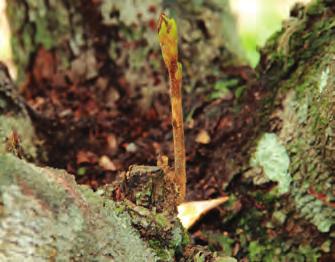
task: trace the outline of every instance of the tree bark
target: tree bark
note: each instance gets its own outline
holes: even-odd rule
[[[335,213],[334,196],[334,152],[333,125],[334,103],[334,80],[331,76],[334,71],[334,14],[335,6],[332,1],[314,1],[304,8],[298,5],[292,12],[293,16],[284,25],[283,29],[271,38],[262,52],[261,62],[258,68],[260,76],[261,85],[272,93],[271,98],[263,101],[264,105],[263,110],[268,117],[268,126],[259,134],[255,144],[255,149],[250,151],[250,163],[251,169],[243,173],[247,181],[251,178],[255,184],[262,185],[265,177],[277,183],[275,188],[261,197],[262,203],[266,203],[276,191],[270,205],[266,205],[267,214],[271,216],[271,225],[264,226],[275,235],[275,242],[288,236],[291,243],[300,243],[298,250],[294,251],[294,245],[287,242],[286,247],[292,248],[291,252],[282,250],[284,258],[288,259],[292,256],[294,261],[301,259],[327,261],[334,260],[335,248],[333,240],[334,234]],[[264,250],[262,260],[267,255]],[[302,252],[303,247],[309,249]],[[261,166],[262,174],[258,171]],[[277,142],[284,147],[278,146]]]
[[[224,48],[224,38],[216,32],[221,32],[211,22],[220,27],[222,20],[211,4],[204,4],[201,9],[195,5],[182,5],[184,1],[177,1],[176,14],[182,10],[178,23],[182,29],[182,51],[186,74],[184,86],[190,97],[186,102],[186,113],[198,128],[205,129],[211,136],[211,143],[193,145],[199,130],[188,128],[186,135],[188,148],[195,147],[194,155],[190,156],[188,176],[197,177],[196,184],[189,184],[190,192],[205,183],[218,192],[235,195],[242,205],[241,211],[229,219],[220,218],[215,223],[227,229],[229,236],[238,248],[237,256],[254,261],[317,261],[334,261],[335,247],[333,243],[335,218],[333,169],[334,161],[333,118],[334,60],[334,21],[335,4],[327,0],[315,0],[306,7],[298,7],[292,11],[293,16],[283,27],[282,31],[273,36],[262,51],[262,58],[255,74],[250,68],[237,66],[241,59]],[[144,108],[154,105],[152,92],[166,92],[161,87],[165,81],[161,74],[164,70],[158,61],[159,52],[154,23],[161,8],[161,1],[146,1],[130,6],[127,1],[97,1],[83,2],[78,0],[67,4],[61,1],[40,1],[41,6],[35,7],[28,1],[9,1],[9,12],[14,34],[14,52],[22,80],[24,70],[28,71],[27,98],[35,106],[37,96],[48,97],[46,86],[58,86],[62,88],[69,83],[90,90],[90,86],[100,86],[101,94],[91,94],[93,102],[110,97],[103,102],[116,106],[112,94],[116,90],[126,110],[117,114],[129,119],[141,113],[131,114],[126,112],[129,95]],[[199,101],[199,97],[212,92],[211,88],[218,80],[236,80],[232,85],[233,99],[225,96],[215,100]],[[58,113],[57,102],[44,100],[39,109],[49,107],[50,119],[60,125],[76,117]],[[52,152],[72,134],[63,134],[55,139],[56,143],[48,142]],[[104,128],[101,120],[96,120],[98,113],[80,113]],[[60,150],[67,153],[81,137],[76,137]],[[209,189],[198,197],[189,193],[191,199],[213,197]],[[140,101],[139,91],[146,99]],[[82,124],[91,128],[89,121]],[[155,91],[150,90],[151,86],[155,86]],[[200,159],[204,161],[200,164],[196,163]]]
[[[36,160],[38,149],[36,145],[37,143],[37,139],[33,125],[26,109],[25,103],[11,79],[5,65],[0,62],[0,154],[11,153],[19,157],[23,157],[32,161]]]
[[[116,204],[99,196],[87,188],[76,186],[74,178],[62,171],[45,168],[39,168],[9,155],[2,155],[0,159],[1,199],[1,245],[0,260],[5,261],[47,261],[51,260],[74,261],[155,261],[155,253],[140,238],[139,234],[132,228],[130,216],[123,212],[118,213]]]

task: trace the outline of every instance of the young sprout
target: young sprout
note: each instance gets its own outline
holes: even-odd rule
[[[182,73],[182,67],[178,60],[178,39],[177,26],[175,20],[162,13],[160,16],[158,26],[158,34],[163,58],[169,74],[170,90],[170,96],[172,116],[173,136],[174,143],[175,171],[175,178],[177,185],[179,188],[179,201],[180,203],[184,201],[186,190],[186,174],[185,153],[184,136],[182,102],[181,91]]]

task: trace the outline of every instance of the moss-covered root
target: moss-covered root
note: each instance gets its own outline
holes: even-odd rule
[[[73,177],[62,171],[53,169],[39,168],[9,154],[0,156],[0,249],[0,261],[156,261],[155,254],[140,238],[138,233],[132,228],[129,216],[123,213],[117,213],[114,202],[98,196],[89,189],[76,185]]]

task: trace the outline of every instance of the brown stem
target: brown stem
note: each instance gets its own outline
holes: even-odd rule
[[[178,61],[178,41],[177,26],[175,20],[168,18],[163,12],[160,16],[158,23],[158,34],[163,57],[165,63],[168,70],[170,82],[170,94],[172,117],[173,134],[174,144],[175,167],[174,180],[178,187],[179,192],[177,201],[181,204],[184,200],[186,191],[186,174],[185,151],[184,138],[183,121],[182,100],[181,93],[182,71],[181,65]]]
[[[185,149],[184,139],[183,116],[182,104],[181,85],[182,79],[181,72],[181,68],[178,69],[178,62],[174,60],[171,63],[168,70],[169,71],[170,87],[170,94],[172,117],[173,135],[174,145],[175,167],[175,178],[177,183],[179,187],[179,197],[178,202],[181,203],[184,201],[186,192],[186,172]]]

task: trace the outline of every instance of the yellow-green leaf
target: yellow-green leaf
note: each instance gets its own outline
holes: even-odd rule
[[[175,20],[162,13],[159,18],[158,31],[159,40],[161,47],[163,58],[165,63],[168,68],[170,67],[172,61],[177,61],[178,55],[178,37],[177,26]]]

